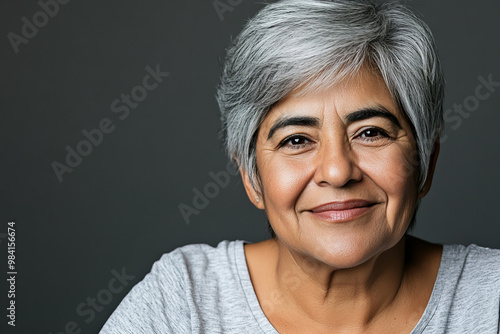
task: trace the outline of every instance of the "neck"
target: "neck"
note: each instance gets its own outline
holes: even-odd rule
[[[393,307],[403,286],[405,274],[405,236],[395,246],[377,255],[360,265],[353,268],[343,269],[337,269],[303,255],[293,252],[278,240],[276,241],[278,248],[278,259],[275,273],[276,287],[286,301],[287,308],[293,308],[299,314],[326,328],[354,327],[367,328],[379,315],[388,311]]]

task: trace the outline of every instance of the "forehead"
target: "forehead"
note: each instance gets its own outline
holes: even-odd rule
[[[356,74],[349,78],[327,88],[317,91],[300,89],[293,92],[284,98],[272,108],[262,123],[261,128],[269,128],[274,121],[284,116],[311,116],[323,121],[325,117],[336,117],[343,121],[346,121],[348,114],[362,109],[382,107],[394,115],[403,124],[404,118],[388,89],[383,79],[378,74],[368,70],[361,70]]]

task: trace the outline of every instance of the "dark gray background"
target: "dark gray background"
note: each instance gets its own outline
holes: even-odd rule
[[[225,170],[226,160],[218,142],[219,116],[214,95],[225,47],[250,16],[263,6],[261,1],[243,1],[219,17],[211,1],[72,1],[59,7],[59,12],[15,53],[7,37],[9,31],[21,35],[22,17],[32,18],[42,8],[34,1],[2,1],[0,5],[1,59],[0,149],[0,233],[6,234],[8,220],[17,221],[17,327],[6,327],[7,288],[5,284],[7,255],[5,235],[0,235],[1,319],[0,332],[5,333],[62,333],[67,323],[74,321],[83,333],[96,333],[129,289],[143,277],[162,254],[187,243],[203,242],[214,245],[224,239],[243,239],[257,241],[267,238],[265,217],[247,199],[239,178],[235,177],[187,225],[178,209],[180,203],[192,205],[194,187],[201,190],[211,181],[209,173]],[[414,234],[434,242],[476,244],[500,249],[500,226],[498,217],[500,180],[497,174],[499,163],[500,87],[455,129],[447,124],[447,140],[443,143],[432,190],[422,204]],[[500,30],[498,24],[500,2],[491,0],[461,1],[420,1],[407,1],[428,22],[435,34],[447,80],[445,110],[475,95],[479,75],[500,82]],[[70,173],[65,174],[60,184],[51,166],[52,161],[64,163],[66,145],[73,147],[84,137],[80,131],[95,129],[103,117],[111,119],[116,128]],[[110,109],[111,102],[141,83],[148,65],[154,68],[156,64],[171,74],[121,121]],[[88,316],[80,316],[75,308],[109,287],[113,269],[119,270],[136,277],[87,323]]]

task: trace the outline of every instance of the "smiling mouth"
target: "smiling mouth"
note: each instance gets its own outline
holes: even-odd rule
[[[350,201],[334,202],[330,203],[319,206],[307,211],[317,218],[324,221],[331,222],[345,222],[353,220],[362,216],[371,210],[377,203],[364,200],[348,200]]]

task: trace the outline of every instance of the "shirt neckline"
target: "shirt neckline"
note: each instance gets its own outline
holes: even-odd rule
[[[243,241],[237,241],[239,242],[234,246],[237,269],[241,285],[245,295],[247,303],[251,311],[253,316],[263,333],[270,334],[279,334],[269,321],[261,308],[253,286],[251,280],[244,250],[244,245],[245,243],[249,244],[251,242]]]
[[[433,317],[437,309],[444,287],[445,282],[447,275],[447,268],[450,267],[446,264],[451,260],[451,250],[452,250],[450,245],[443,245],[443,248],[439,267],[438,272],[430,298],[422,316],[410,334],[419,334],[423,332],[425,328]]]
[[[245,295],[247,303],[256,321],[263,332],[269,334],[280,334],[269,321],[261,308],[253,286],[251,280],[244,250],[244,244],[248,244],[251,242],[238,240],[234,247],[237,269],[241,285]],[[410,334],[421,334],[434,315],[438,305],[442,294],[446,273],[446,264],[449,260],[451,248],[447,245],[443,245],[443,248],[437,276],[433,288],[432,292],[426,307],[420,319]]]

